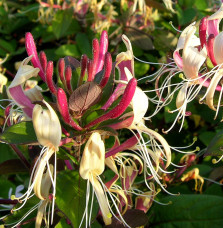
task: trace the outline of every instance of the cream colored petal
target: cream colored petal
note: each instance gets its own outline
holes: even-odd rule
[[[218,11],[213,14],[209,17],[208,16],[208,20],[221,19],[223,18],[223,3],[220,8],[219,7]]]
[[[35,228],[41,228],[41,225],[43,217],[45,210],[46,204],[47,206],[47,201],[45,200],[43,200],[38,208],[38,212],[36,218]]]
[[[193,28],[195,24],[195,22],[192,23],[183,30],[178,40],[177,47],[175,51],[178,51],[184,48],[185,41],[187,36],[191,29],[193,30]],[[193,46],[197,46],[200,45],[200,39],[196,36],[193,34],[191,38],[192,40],[191,44],[189,45]]]
[[[43,109],[40,105],[35,105],[34,109],[33,110],[33,124],[36,135],[38,140],[41,145],[52,148],[57,151],[60,142],[62,133],[61,132],[61,126],[58,118],[55,112],[52,108],[47,102],[43,101],[47,107],[49,109],[47,110]]]
[[[213,50],[214,52],[214,56],[217,63],[218,64],[222,64],[223,62],[223,32],[220,33],[215,37]]]
[[[53,177],[54,169],[53,165],[52,164],[48,165],[50,166],[50,171],[48,168],[47,171],[44,175],[43,173],[43,175],[41,183],[41,195],[45,197],[43,198],[46,198],[46,200],[49,196],[49,192],[52,185],[51,179],[50,176],[50,172],[52,177]]]
[[[28,57],[22,61],[22,63],[19,68],[19,69],[9,87],[10,88],[20,85],[24,84],[26,81],[32,77],[36,77],[37,76],[39,71],[40,71],[39,68],[34,68],[33,66],[29,65],[27,65],[28,63],[32,58],[32,56],[30,56]]]
[[[207,55],[207,52],[205,47],[200,51],[199,51],[191,45],[194,43],[192,38],[196,30],[195,26],[194,28],[193,26],[189,31],[186,38],[185,43],[183,50],[183,69],[184,73],[188,80],[189,79],[194,79],[198,78],[198,73],[200,68],[203,64],[206,59]],[[193,81],[193,83],[196,83],[196,81]]]
[[[91,178],[91,182],[93,187],[99,204],[102,214],[105,225],[110,225],[112,220],[111,219],[112,215],[111,214],[108,206],[108,202],[106,198],[105,194],[101,185],[97,179],[95,178]]]
[[[79,172],[81,177],[84,179],[90,179],[91,175],[98,176],[102,174],[104,170],[105,166],[105,147],[100,135],[98,132],[93,132],[85,146],[83,154],[81,159]]]
[[[105,160],[106,167],[107,165],[115,174],[119,175],[116,164],[115,163],[114,158],[112,157],[107,157]]]
[[[220,80],[222,79],[223,75],[223,69],[220,69],[222,70],[217,71],[212,79],[210,83],[208,92],[206,96],[206,102],[209,108],[211,108],[211,109],[216,111],[216,108],[214,106],[214,102],[213,102],[215,91],[216,88]]]
[[[42,195],[41,188],[43,177],[44,172],[47,162],[55,152],[55,151],[51,149],[44,153],[44,154],[38,163],[37,167],[34,174],[34,185],[33,189],[35,194],[39,199],[44,200],[45,200],[45,195]]]

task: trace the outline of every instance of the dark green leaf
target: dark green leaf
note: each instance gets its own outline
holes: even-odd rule
[[[5,129],[5,131],[1,134],[0,135],[0,141],[2,141],[6,143],[15,144],[25,144],[37,142],[37,140],[33,126],[33,123],[30,121],[26,121],[28,122],[21,122]]]
[[[174,228],[179,227],[190,228],[194,227],[198,228],[221,227],[223,222],[222,212],[223,208],[223,197],[216,196],[212,195],[182,195],[178,196],[170,196],[162,199],[162,203],[166,203],[173,202],[170,204],[165,206],[157,204],[154,204],[153,210],[151,210],[152,215],[150,221],[150,227],[159,228]]]
[[[223,131],[220,131],[219,133],[215,135],[215,136],[211,141],[207,148],[205,155],[206,156],[219,156],[223,155]]]
[[[20,173],[27,172],[27,169],[22,162],[18,159],[10,159],[12,160],[8,160],[0,164],[0,174],[15,174]]]
[[[57,188],[56,203],[58,207],[68,218],[71,222],[74,228],[75,227],[79,227],[82,217],[83,216],[86,204],[86,181],[85,181],[80,177],[78,172],[76,171],[63,171],[58,174],[57,179]]]

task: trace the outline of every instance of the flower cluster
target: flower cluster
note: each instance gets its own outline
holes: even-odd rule
[[[176,109],[168,111],[171,113],[178,112],[177,116],[173,124],[169,129],[164,131],[166,133],[170,131],[178,120],[182,119],[180,131],[182,128],[185,117],[191,115],[191,112],[187,110],[187,104],[196,98],[199,99],[199,103],[206,103],[208,107],[216,112],[215,118],[217,117],[221,103],[223,89],[222,84],[222,65],[223,61],[222,56],[222,32],[219,32],[219,24],[223,16],[223,4],[218,11],[212,15],[201,20],[199,26],[199,31],[196,32],[197,28],[195,22],[186,27],[182,32],[177,30],[177,31],[181,33],[175,50],[173,54],[173,61],[166,64],[161,64],[162,66],[160,70],[156,73],[154,80],[156,80],[156,98],[150,100],[157,104],[156,109],[154,112],[148,119],[154,115],[163,107],[167,105],[176,97]],[[162,82],[160,86],[160,81]]]
[[[108,32],[103,31],[99,40],[94,39],[92,43],[92,60],[83,53],[81,61],[68,56],[59,60],[57,67],[58,79],[55,83],[53,62],[48,60],[43,50],[38,56],[32,33],[26,33],[26,48],[28,56],[21,64],[15,77],[8,88],[8,92],[11,102],[5,110],[6,123],[9,127],[24,120],[32,121],[37,140],[42,149],[32,168],[28,189],[24,194],[16,198],[21,205],[14,208],[12,212],[21,209],[30,198],[34,195],[39,198],[40,202],[23,216],[19,222],[4,225],[15,227],[37,207],[36,227],[41,227],[42,219],[48,225],[51,210],[51,223],[52,225],[55,205],[56,191],[57,153],[61,148],[66,149],[67,143],[72,143],[75,149],[78,166],[74,165],[71,160],[64,160],[64,169],[79,170],[79,174],[82,179],[87,181],[86,200],[86,205],[82,220],[79,227],[85,222],[86,227],[91,226],[92,203],[90,204],[90,195],[96,196],[100,209],[98,216],[102,216],[105,225],[111,224],[114,218],[126,226],[130,227],[123,217],[126,211],[133,208],[140,210],[146,213],[151,206],[155,196],[158,192],[155,185],[167,192],[165,183],[162,182],[163,177],[168,173],[167,169],[171,163],[171,149],[180,150],[170,146],[162,135],[146,126],[145,118],[149,105],[149,99],[143,91],[137,84],[134,67],[134,56],[131,43],[126,35],[121,36],[127,50],[118,54],[114,63],[108,49]],[[30,79],[37,76],[41,77],[43,85],[47,85],[47,92],[51,93],[51,97],[44,95],[44,90],[34,82],[31,88],[25,89],[24,84]],[[124,142],[120,142],[121,133],[125,128],[132,136]],[[114,174],[111,178],[106,179],[102,176],[109,170]],[[142,189],[137,187],[137,177],[144,186]],[[112,141],[112,145],[107,145],[106,140]],[[192,86],[196,83],[189,82],[187,86]],[[27,64],[32,61],[32,66]]]

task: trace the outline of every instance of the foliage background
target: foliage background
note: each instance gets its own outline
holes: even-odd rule
[[[9,82],[16,72],[15,63],[24,59],[26,55],[24,44],[26,32],[32,32],[39,51],[44,50],[48,58],[56,63],[58,59],[67,55],[80,59],[82,52],[91,57],[91,41],[95,36],[99,38],[99,34],[94,28],[94,14],[89,11],[84,18],[78,18],[75,9],[71,6],[67,9],[59,10],[41,7],[39,2],[30,0],[10,1],[1,0],[0,5],[0,56],[3,60],[7,54],[7,60],[1,66],[1,74],[7,75]],[[136,24],[127,24],[129,17],[127,8],[120,8],[120,1],[113,1],[113,5],[118,13],[116,17],[120,23],[112,23],[108,30],[110,41],[109,48],[114,60],[116,55],[125,49],[121,39],[121,34],[126,34],[132,42],[135,56],[143,60],[153,62],[165,62],[171,57],[177,43],[178,32],[171,27],[170,20],[180,31],[193,21],[199,22],[201,18],[214,12],[220,6],[220,1],[180,0],[173,2],[174,13],[167,9],[162,1],[153,1],[147,0],[146,4],[151,7],[150,24],[141,31]],[[171,196],[162,192],[157,195],[156,200],[169,205],[164,206],[155,202],[148,213],[149,221],[148,226],[165,228],[182,227],[222,227],[223,221],[223,192],[221,186],[205,180],[202,193],[194,191],[195,184],[193,179],[187,182],[183,182],[176,178],[171,183],[167,181],[168,191],[176,194],[180,192],[180,196]],[[209,151],[220,150],[223,135],[222,128],[222,110],[215,121],[214,114],[205,104],[201,105],[195,100],[187,107],[193,114],[186,119],[182,130],[179,134],[179,125],[175,126],[173,130],[165,136],[169,144],[173,146],[189,145],[195,136],[198,139],[192,148],[200,147],[200,151],[196,153],[196,158],[186,172],[198,167],[200,176],[217,181],[222,181],[223,175],[222,161],[214,166],[211,156],[203,156],[209,146]],[[0,143],[0,198],[8,198],[8,192],[11,187],[15,193],[16,186],[22,183],[26,186],[28,182],[28,172],[12,149],[8,144]],[[66,175],[62,173],[58,177],[57,183],[65,186],[62,193],[60,189],[57,190],[57,202],[60,208],[66,208],[71,199],[75,196],[76,191],[72,180],[64,179]],[[175,115],[168,113],[168,109],[173,109],[175,104],[173,102],[148,122],[149,127],[156,129],[160,132],[170,127]],[[154,73],[159,68],[155,65],[148,65],[135,60],[135,70],[137,78]],[[59,212],[55,227],[70,227]],[[154,85],[143,80],[138,83],[145,90],[153,89]],[[173,162],[178,165],[182,154],[177,153],[173,155]],[[18,212],[12,219],[18,219],[31,205],[27,205],[22,212]],[[23,146],[19,146],[26,157],[30,159],[30,152]],[[3,126],[4,116],[3,109],[0,109],[0,122]],[[218,132],[219,141],[209,144]],[[74,211],[83,210],[76,206],[75,201],[71,207]],[[96,220],[91,227],[102,227]],[[154,105],[150,104],[150,114],[155,109]],[[33,227],[33,223],[25,225],[23,227]],[[69,211],[61,210],[68,216]],[[123,140],[129,136],[124,134]],[[75,179],[75,172],[71,175]],[[104,11],[108,10],[105,4]],[[152,92],[147,94],[152,97]],[[3,107],[5,102],[0,102]],[[1,211],[3,216],[6,211]],[[77,220],[72,222],[77,225]],[[4,93],[0,96],[4,99]],[[71,1],[67,1],[68,6]]]

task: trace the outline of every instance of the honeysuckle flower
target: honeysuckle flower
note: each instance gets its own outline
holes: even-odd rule
[[[56,186],[56,153],[58,150],[61,138],[61,128],[59,120],[55,112],[49,104],[43,100],[43,103],[47,106],[47,110],[42,108],[39,104],[35,105],[33,112],[33,124],[34,128],[38,141],[43,147],[39,156],[33,168],[31,175],[27,192],[23,196],[17,199],[21,202],[23,202],[21,206],[14,210],[19,210],[25,203],[30,196],[33,190],[35,194],[39,199],[44,200],[46,197],[45,192],[42,188],[42,183],[45,169],[49,170],[50,179],[52,183],[53,188],[53,192],[52,194],[53,198],[52,203],[52,210],[51,223],[53,219],[54,204],[55,200]],[[50,169],[49,160],[53,154],[55,155],[54,170],[54,177]]]
[[[197,168],[195,168],[193,169],[182,176],[181,181],[186,181],[184,182],[194,179],[195,181],[195,191],[199,191],[200,193],[202,192],[202,188],[204,183],[204,179],[199,175],[199,169]]]
[[[51,179],[52,179],[51,175],[53,175],[54,169],[53,165],[50,164],[49,168],[43,175],[41,182],[41,192],[44,197],[44,199],[42,200],[30,209],[22,218],[15,222],[10,224],[6,224],[6,226],[9,226],[13,228],[16,227],[27,217],[35,210],[37,209],[37,214],[35,224],[35,228],[40,228],[42,223],[43,218],[44,219],[46,227],[49,227],[49,214],[47,217],[47,207],[51,204],[52,198],[50,194],[51,184],[52,186]],[[20,198],[21,195],[22,197],[22,194],[18,194],[20,195],[16,195],[12,198]]]
[[[13,100],[16,105],[18,105],[29,118],[32,118],[32,113],[34,106],[29,98],[26,96],[24,91],[23,88],[25,82],[32,77],[36,77],[40,69],[36,68],[26,64],[32,59],[32,56],[29,57],[23,60],[15,77],[8,88],[8,91],[10,96]]]
[[[101,180],[100,176],[104,171],[106,162],[108,167],[111,167],[114,172],[117,173],[117,169],[113,161],[109,159],[105,162],[105,148],[103,140],[98,132],[94,132],[90,137],[85,146],[83,154],[81,159],[79,172],[81,177],[88,181],[87,186],[87,190],[86,207],[84,215],[81,223],[80,228],[83,221],[85,215],[86,219],[86,227],[90,226],[90,222],[91,218],[87,218],[88,213],[89,193],[90,189],[89,182],[90,182],[93,188],[93,192],[95,192],[100,208],[104,222],[107,225],[111,224],[111,220],[112,214],[118,219],[113,212],[109,203],[108,198],[106,194],[109,194],[116,209],[116,214],[117,212],[122,220],[123,220],[121,215],[111,193],[112,192],[117,193],[125,197],[123,194],[120,194],[119,190],[111,188],[115,181],[114,182],[114,178],[111,183],[106,186]]]

